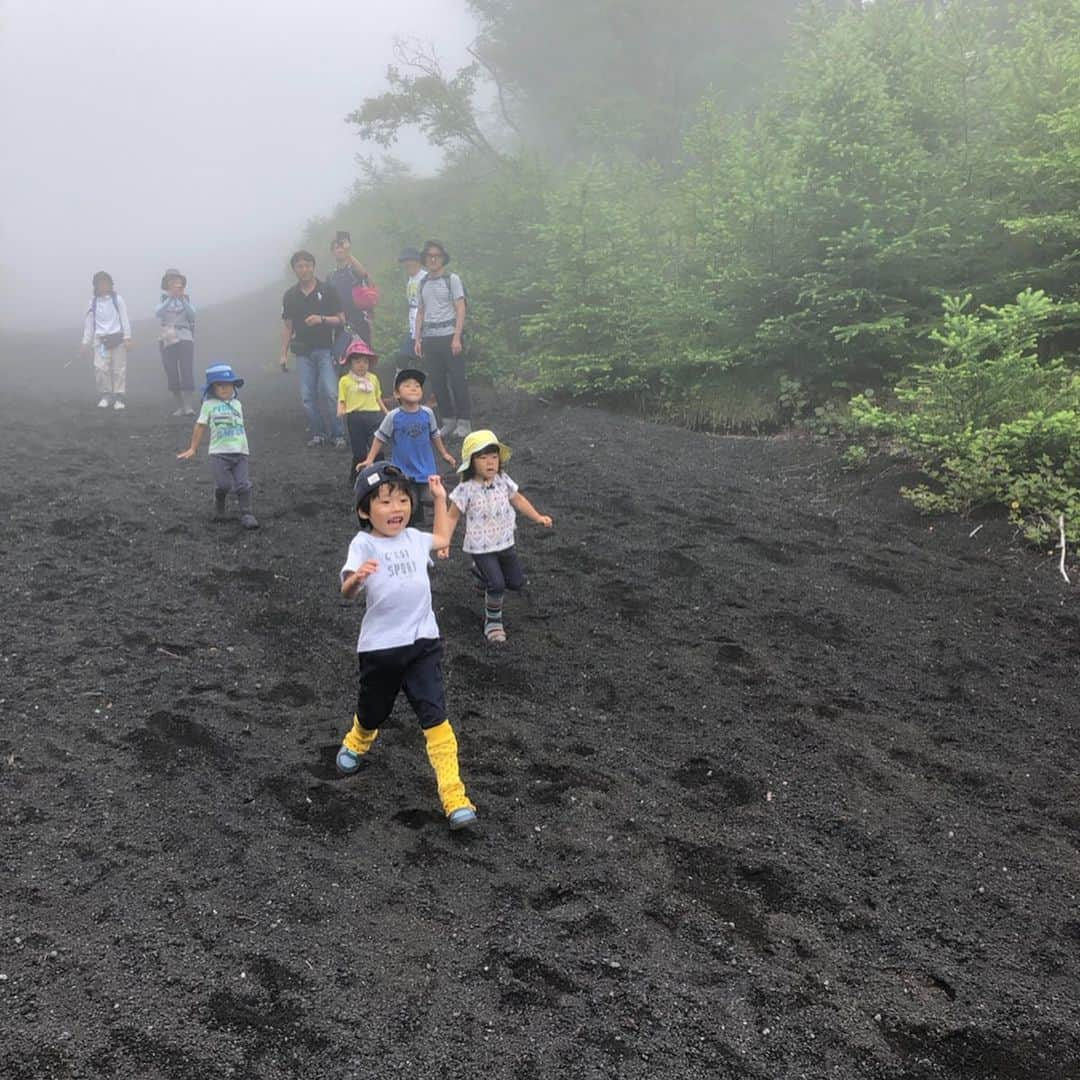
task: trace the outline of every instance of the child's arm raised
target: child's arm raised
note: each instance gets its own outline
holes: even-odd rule
[[[196,421],[194,426],[190,445],[188,449],[177,454],[177,458],[181,460],[191,459],[196,453],[207,430],[207,425]]]
[[[458,506],[451,501],[448,508],[449,525],[451,538],[455,531],[461,516],[461,512]],[[445,546],[437,549],[436,553],[438,558],[443,559],[448,559],[450,555],[450,548],[449,543]]]
[[[446,490],[441,477],[437,474],[428,478],[428,487],[433,499],[434,517],[432,536],[432,548],[438,552],[449,548],[457,518],[451,519],[451,514],[447,506]]]
[[[372,558],[367,560],[356,570],[342,579],[341,588],[341,595],[347,599],[353,599],[359,591],[368,577],[378,569],[378,561]]]
[[[514,508],[526,516],[535,523],[548,528],[552,527],[552,518],[547,515],[540,514],[526,497],[519,491],[510,497],[509,501]]]

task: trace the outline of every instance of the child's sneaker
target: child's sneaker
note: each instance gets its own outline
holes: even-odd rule
[[[448,816],[449,828],[453,831],[459,830],[473,826],[477,821],[477,813],[470,807],[463,807],[451,812]]]
[[[126,409],[125,401],[121,398],[117,397],[113,404],[113,409],[117,411]]]
[[[257,518],[250,512],[241,513],[240,523],[243,528],[250,530],[258,529],[260,527]]]
[[[109,408],[110,404],[108,397],[102,396],[97,404],[97,408],[105,409]]]
[[[339,750],[336,759],[336,765],[338,773],[343,776],[349,776],[355,774],[358,770],[360,766],[360,756],[352,751],[347,747],[343,745]]]

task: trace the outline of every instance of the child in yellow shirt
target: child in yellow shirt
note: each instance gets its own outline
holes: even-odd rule
[[[338,417],[345,419],[352,451],[352,463],[349,475],[350,488],[355,483],[358,465],[365,460],[371,447],[374,434],[387,410],[383,402],[380,381],[371,370],[378,357],[363,340],[358,338],[347,347],[343,359],[349,370],[339,379],[337,413]]]

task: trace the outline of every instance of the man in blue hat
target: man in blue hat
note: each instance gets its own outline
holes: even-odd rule
[[[412,365],[415,361],[416,316],[419,303],[420,286],[426,274],[422,264],[421,253],[416,247],[407,246],[400,253],[398,261],[406,274],[406,295],[408,311],[407,333],[401,343],[398,369]]]

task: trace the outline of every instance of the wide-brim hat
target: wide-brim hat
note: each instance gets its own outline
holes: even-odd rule
[[[186,288],[187,282],[187,278],[182,272],[175,268],[169,268],[164,273],[161,280],[161,289],[166,290],[169,279],[176,278],[181,281],[182,287]]]
[[[237,376],[231,366],[225,363],[216,363],[206,369],[205,382],[202,388],[203,397],[207,394],[214,383],[230,383],[237,389],[241,388],[246,380]]]
[[[431,249],[438,251],[441,255],[443,266],[448,265],[450,261],[450,254],[441,241],[435,240],[426,240],[423,245],[422,251],[424,255]]]
[[[352,356],[361,355],[372,360],[377,359],[377,354],[362,338],[354,338],[352,342],[347,346],[343,355],[343,362],[347,363]]]
[[[395,391],[402,382],[409,379],[415,379],[422,387],[426,381],[426,375],[422,370],[413,368],[406,368],[397,372],[395,376],[394,385]]]
[[[473,455],[491,446],[497,447],[501,465],[507,465],[512,453],[511,448],[499,441],[494,432],[488,429],[480,429],[469,433],[463,441],[461,453],[461,462],[456,472],[464,474],[470,468]]]

